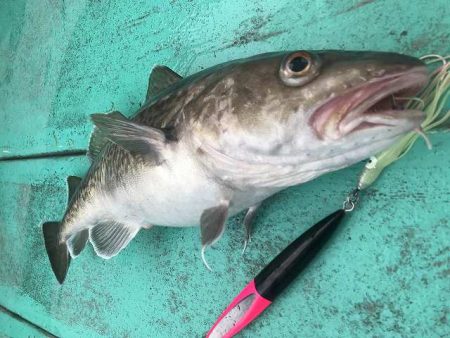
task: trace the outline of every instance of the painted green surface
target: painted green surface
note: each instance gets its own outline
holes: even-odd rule
[[[294,1],[28,1],[1,1],[0,9],[0,157],[85,148],[91,128],[88,114],[115,109],[131,115],[143,101],[149,72],[154,64],[166,64],[182,74],[189,74],[222,61],[272,50],[307,48],[371,49],[399,51],[414,55],[449,52],[450,8],[447,1]],[[284,191],[268,201],[257,217],[253,240],[245,256],[241,256],[243,233],[240,224],[242,215],[231,220],[223,239],[207,254],[214,273],[205,269],[199,257],[199,232],[197,228],[179,229],[158,228],[141,232],[123,253],[108,261],[97,258],[90,247],[73,262],[65,284],[59,287],[52,273],[46,255],[40,229],[41,221],[61,219],[66,203],[66,175],[84,175],[89,161],[81,157],[0,162],[0,304],[58,336],[71,337],[197,337],[205,333],[234,295],[280,250],[310,225],[336,208],[345,194],[354,184],[361,165],[326,176],[302,186]],[[345,223],[332,242],[299,280],[253,325],[243,332],[242,337],[442,337],[449,333],[450,209],[450,137],[448,133],[432,136],[435,148],[429,153],[420,141],[408,156],[388,170],[364,198],[360,209]],[[7,319],[1,318],[0,334],[22,337],[21,331],[11,332],[12,323],[2,324]]]
[[[127,249],[115,258],[107,261],[97,258],[90,247],[78,258],[72,262],[66,282],[62,287],[58,285],[50,269],[44,248],[39,225],[40,221],[59,219],[64,211],[66,196],[65,177],[69,174],[82,174],[89,164],[84,158],[6,162],[0,163],[1,195],[0,272],[0,303],[55,334],[67,337],[86,336],[179,337],[184,336],[195,337],[204,333],[233,296],[280,250],[315,221],[334,210],[355,179],[361,166],[356,166],[281,193],[267,202],[257,218],[253,240],[245,257],[241,256],[243,232],[240,226],[241,216],[230,221],[228,230],[216,247],[208,252],[208,260],[214,268],[213,274],[203,266],[199,253],[199,229],[158,228],[140,232]],[[450,231],[448,222],[450,213],[450,141],[448,133],[433,137],[434,150],[429,153],[421,143],[401,162],[387,172],[374,188],[367,193],[360,208],[344,225],[330,245],[306,272],[243,336],[306,337],[439,337],[448,332],[449,268],[448,264]]]
[[[13,317],[6,312],[5,312],[0,309],[0,338],[15,337],[38,337],[45,336],[43,333],[29,324]]]

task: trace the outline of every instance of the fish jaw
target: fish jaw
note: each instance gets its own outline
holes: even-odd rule
[[[416,67],[406,72],[402,72],[375,79],[340,96],[332,98],[315,110],[311,117],[309,122],[317,135],[320,139],[338,140],[353,132],[360,131],[368,128],[383,127],[403,133],[419,127],[425,117],[425,113],[417,110],[395,109],[389,106],[391,96],[400,93],[414,94],[428,81],[428,74],[425,67]]]

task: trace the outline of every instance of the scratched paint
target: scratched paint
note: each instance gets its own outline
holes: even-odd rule
[[[3,1],[0,8],[0,157],[82,149],[86,147],[91,127],[87,117],[94,112],[120,110],[130,115],[143,103],[149,70],[156,64],[165,64],[184,74],[190,74],[222,61],[278,49],[323,48],[390,50],[416,55],[449,52],[450,9],[446,0],[430,2],[416,1],[412,10],[410,1],[251,1],[243,3],[239,1],[77,1]],[[178,229],[158,228],[141,232],[123,253],[108,261],[97,258],[90,247],[72,264],[66,283],[60,288],[51,272],[40,231],[41,221],[61,219],[66,203],[66,175],[83,175],[88,167],[88,160],[79,156],[0,162],[0,304],[57,336],[72,337],[159,337],[202,336],[233,296],[276,254],[310,225],[335,209],[356,180],[361,164],[281,193],[267,201],[256,218],[253,239],[244,257],[240,254],[243,242],[242,215],[232,219],[223,238],[207,255],[214,272],[205,269],[199,257],[199,231],[195,228]],[[450,146],[448,134],[433,135],[434,149],[429,153],[421,143],[404,159],[388,170],[364,198],[360,209],[351,216],[324,252],[299,280],[256,322],[243,332],[242,337],[267,336],[278,337],[439,337],[448,333],[450,209]],[[0,326],[0,335],[34,331],[2,313],[1,322],[8,322],[8,332]]]
[[[220,311],[237,291],[261,269],[273,256],[308,226],[337,207],[339,201],[353,183],[361,165],[324,177],[300,187],[287,190],[268,201],[256,219],[254,237],[244,258],[240,254],[243,242],[242,215],[231,220],[227,232],[208,257],[214,268],[214,274],[205,269],[199,257],[199,234],[196,228],[177,229],[159,228],[141,232],[123,253],[110,261],[99,260],[90,248],[75,261],[63,286],[58,285],[50,269],[40,234],[39,222],[44,219],[59,219],[64,211],[66,196],[64,177],[68,174],[79,175],[87,169],[88,161],[83,158],[64,158],[1,163],[0,216],[2,227],[0,234],[0,283],[1,305],[6,306],[56,335],[71,336],[197,336],[207,331]],[[433,135],[434,151],[428,152],[423,144],[419,144],[408,157],[386,172],[380,181],[367,193],[359,210],[353,214],[321,256],[293,286],[254,324],[242,335],[246,337],[272,335],[275,331],[279,336],[294,337],[301,333],[304,337],[331,336],[349,337],[356,336],[440,336],[448,329],[447,319],[449,240],[449,191],[450,163],[448,134]]]

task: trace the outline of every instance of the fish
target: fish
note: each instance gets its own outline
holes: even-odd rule
[[[415,95],[427,82],[430,74],[423,62],[415,57],[389,52],[349,51],[314,51],[299,50],[266,53],[220,64],[184,78],[168,67],[157,66],[151,71],[145,103],[130,119],[117,111],[91,115],[94,128],[88,149],[91,165],[84,178],[68,177],[69,196],[67,209],[61,222],[44,222],[42,228],[46,250],[54,273],[59,283],[64,283],[71,260],[79,255],[89,240],[98,256],[108,260],[124,249],[140,230],[158,226],[176,227],[200,226],[201,255],[206,266],[205,250],[219,240],[225,230],[227,219],[247,209],[243,224],[245,244],[250,239],[252,222],[260,204],[269,197],[288,187],[298,185],[366,159],[391,145],[406,133],[419,128],[425,117],[424,111],[408,109],[394,101],[395,96]]]

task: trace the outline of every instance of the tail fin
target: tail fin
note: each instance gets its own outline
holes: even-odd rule
[[[51,264],[52,269],[59,283],[62,284],[65,278],[69,267],[70,261],[70,255],[67,248],[66,242],[60,243],[59,238],[60,228],[61,224],[57,222],[47,222],[43,224],[43,232],[45,243],[46,250]]]

